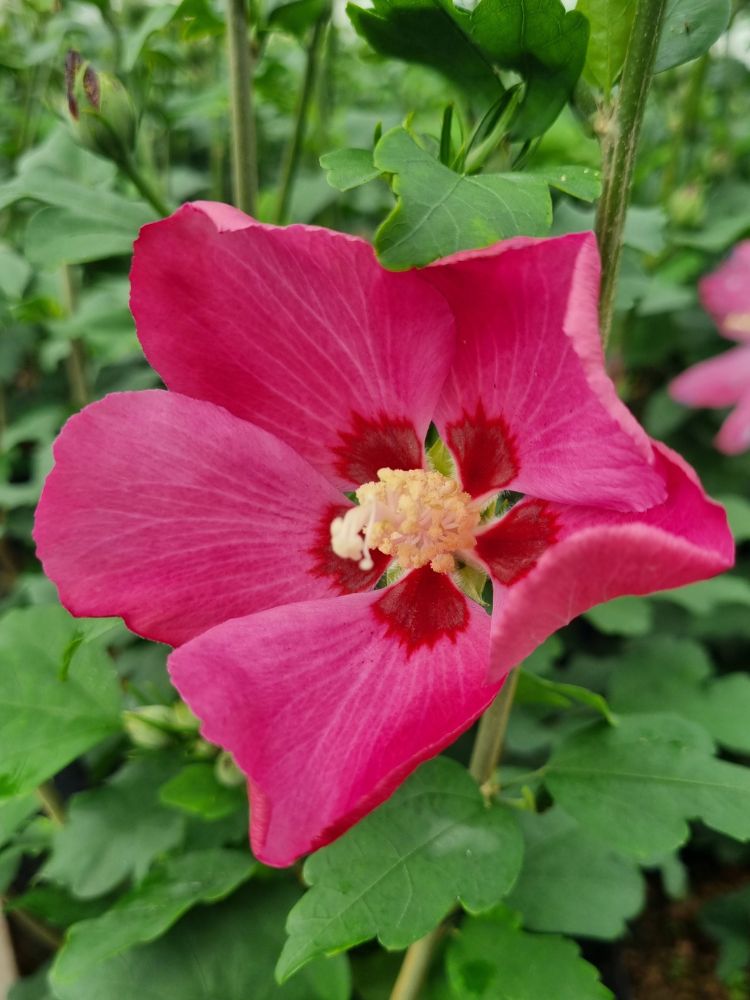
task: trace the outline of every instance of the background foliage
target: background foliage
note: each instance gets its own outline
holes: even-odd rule
[[[711,447],[719,416],[686,411],[668,398],[668,378],[724,346],[697,300],[696,284],[750,228],[749,12],[728,0],[670,0],[636,172],[609,365],[620,392],[650,432],[684,453],[728,508],[740,553],[731,575],[652,598],[624,598],[594,610],[545,643],[523,667],[498,791],[490,810],[465,769],[470,737],[422,768],[381,808],[297,871],[273,872],[255,863],[247,850],[247,801],[232,762],[205,743],[166,679],[164,648],[135,639],[118,621],[72,620],[35,561],[30,531],[54,436],[69,413],[107,392],[159,384],[140,353],[128,307],[128,258],[137,228],[187,198],[231,200],[224,9],[214,0],[155,2],[9,0],[0,11],[0,884],[26,978],[10,991],[12,1000],[247,999],[379,1000],[389,995],[401,950],[452,913],[426,998],[571,998],[747,997],[750,916],[750,681],[745,670],[750,649],[750,454],[727,460]],[[372,7],[329,8],[327,0],[251,0],[259,180],[258,215],[265,220],[312,222],[371,236],[384,265],[401,269],[509,235],[590,229],[599,190],[600,143],[625,56],[635,0],[580,0],[574,12],[555,1],[481,0],[472,10],[436,0],[376,0]],[[69,48],[123,80],[139,121],[132,167],[87,149],[71,129],[65,102],[64,61]]]

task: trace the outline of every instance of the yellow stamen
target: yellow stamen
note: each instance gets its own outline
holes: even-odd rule
[[[456,481],[434,471],[414,470],[394,470],[385,468],[378,471],[378,481],[364,484],[355,492],[360,506],[351,509],[344,517],[334,519],[331,525],[332,548],[339,557],[358,560],[363,570],[372,568],[369,550],[373,548],[395,557],[404,569],[414,569],[430,564],[434,571],[444,573],[451,572],[457,567],[452,553],[475,546],[474,532],[479,524],[481,513]]]

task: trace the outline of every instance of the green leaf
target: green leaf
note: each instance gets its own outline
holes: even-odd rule
[[[725,506],[732,533],[736,542],[739,543],[750,540],[750,501],[744,497],[732,495],[724,495],[716,498]]]
[[[625,596],[608,602],[591,609],[584,615],[601,633],[626,636],[642,636],[647,634],[651,631],[653,624],[653,610],[648,601],[640,597]]]
[[[290,908],[299,897],[299,890],[289,881],[254,882],[218,905],[195,908],[158,941],[131,949],[94,965],[73,985],[57,989],[56,996],[61,1000],[247,1000],[347,1000],[351,991],[348,962],[346,956],[318,959],[282,987],[276,985],[273,974],[275,960],[284,938],[284,920]]]
[[[99,915],[104,912],[111,902],[111,897],[84,901],[75,899],[64,890],[51,884],[37,884],[19,896],[15,896],[5,904],[8,910],[20,910],[39,918],[42,922],[54,927],[66,928],[75,923]]]
[[[470,37],[469,14],[455,7],[449,0],[374,0],[371,8],[364,9],[349,2],[347,12],[356,30],[375,50],[384,55],[428,66],[436,70],[466,93],[470,99],[490,104],[502,94],[503,87],[490,61]]]
[[[704,905],[699,914],[698,921],[702,929],[719,944],[720,951],[717,971],[720,977],[726,981],[744,970],[750,962],[750,885],[738,890],[715,898]]]
[[[578,947],[574,942],[555,936],[530,934],[522,930],[507,912],[498,910],[486,916],[466,920],[449,944],[446,959],[449,981],[456,1000],[540,1000],[547,997],[556,1000],[606,1000],[613,995],[599,982],[597,970],[581,958]]]
[[[268,29],[284,31],[301,39],[317,20],[326,14],[329,7],[329,0],[290,0],[290,2],[280,3],[273,7],[268,18]]]
[[[616,720],[606,700],[602,695],[577,685],[554,681],[534,675],[525,670],[521,670],[515,700],[520,704],[528,703],[545,704],[553,707],[568,708],[577,702],[599,713],[612,725],[616,724]]]
[[[512,127],[512,134],[515,139],[526,140],[541,134],[552,125],[572,93],[585,63],[589,32],[587,19],[577,11],[566,12],[560,0],[480,0],[471,16],[471,36],[498,66],[519,71],[526,83],[525,93]]]
[[[750,754],[750,676],[739,672],[712,679],[713,670],[703,647],[697,643],[668,636],[656,636],[648,642],[633,644],[619,658],[609,688],[610,698],[616,711],[627,713],[649,712],[656,709],[680,715],[704,727],[714,740],[733,750]]]
[[[20,298],[31,275],[31,268],[28,262],[9,245],[0,241],[0,293],[11,300]]]
[[[199,903],[216,901],[225,897],[252,874],[255,863],[248,853],[226,849],[215,849],[186,854],[168,861],[159,869],[155,869],[143,883],[120,899],[113,907],[100,917],[73,925],[55,959],[50,978],[55,990],[62,997],[79,997],[73,986],[99,964],[139,944],[151,941],[160,936],[189,909]]]
[[[332,151],[321,156],[319,161],[321,166],[326,170],[326,179],[330,185],[340,191],[346,191],[362,185],[379,176],[381,172],[373,165],[373,154],[371,150],[355,148],[346,148]]]
[[[526,843],[523,866],[517,883],[507,901],[509,906],[521,912],[525,927],[534,930],[613,940],[625,932],[627,921],[641,911],[645,896],[643,879],[636,863],[615,853],[591,836],[557,807],[542,814],[524,813],[520,817]]]
[[[51,206],[40,209],[30,219],[25,232],[24,253],[35,266],[45,269],[53,269],[65,264],[71,264],[103,259],[107,257],[130,254],[138,231],[138,226],[134,224],[123,228],[117,227],[105,220],[66,209]]]
[[[591,202],[599,198],[601,194],[601,172],[590,167],[577,165],[567,165],[556,168],[538,169],[531,171],[530,175],[544,180],[549,186],[580,200]]]
[[[67,823],[55,835],[52,855],[43,872],[45,877],[66,886],[79,898],[91,898],[112,890],[128,877],[141,879],[155,859],[180,843],[184,833],[184,823],[180,815],[162,805],[158,799],[158,788],[172,769],[171,762],[153,754],[127,762],[103,787],[79,793],[71,799]]]
[[[666,600],[676,603],[692,614],[701,615],[714,614],[721,605],[728,604],[750,605],[750,583],[740,577],[727,574],[687,586],[659,592],[652,599]]]
[[[19,827],[31,816],[39,810],[39,799],[33,795],[27,795],[0,802],[0,847],[7,843],[13,836]]]
[[[667,854],[685,842],[689,833],[688,820],[699,818],[710,827],[737,839],[750,839],[750,769],[712,758],[712,745],[704,730],[674,715],[621,716],[618,728],[598,723],[577,730],[556,747],[545,769],[545,784],[556,801],[590,833],[620,852],[646,861]]]
[[[623,67],[636,7],[636,0],[579,0],[575,8],[588,19],[590,26],[590,36],[583,75],[591,83],[601,88],[608,96],[612,87],[618,80]]]
[[[309,858],[304,867],[304,877],[311,888],[290,914],[287,926],[289,937],[280,958],[276,973],[283,981],[313,957],[350,947],[376,935],[387,949],[403,948],[432,929],[459,900],[469,912],[479,912],[495,904],[512,886],[521,864],[522,840],[515,815],[504,808],[487,808],[478,788],[463,767],[445,758],[437,758],[423,766],[386,802],[337,841]]]
[[[4,664],[0,676],[0,796],[10,796],[29,792],[82,753],[121,728],[121,697],[110,659],[97,642],[83,644],[74,655],[66,681],[59,678],[59,670],[64,651],[76,631],[76,623],[61,607],[45,606],[9,612],[0,623],[0,660]]]
[[[152,34],[166,27],[177,12],[179,5],[176,1],[172,3],[163,3],[148,9],[138,26],[127,33],[123,54],[123,69],[126,73],[130,73],[136,65],[147,41]]]
[[[47,968],[45,967],[32,976],[24,978],[12,986],[6,1000],[55,1000],[47,979]]]
[[[665,15],[665,19],[655,65],[654,72],[659,73],[692,60],[705,53],[727,28],[731,14],[731,0],[668,0]]]
[[[398,203],[376,232],[375,245],[382,265],[396,270],[425,265],[438,258],[460,250],[483,247],[512,235],[545,235],[551,222],[551,202],[546,182],[531,175],[513,174],[459,175],[437,161],[419,146],[405,129],[398,127],[385,134],[375,148],[374,161],[379,170],[396,175],[394,189],[398,196]]]
[[[194,763],[186,766],[162,786],[159,792],[161,803],[201,817],[208,821],[218,820],[238,810],[247,808],[247,800],[244,787],[228,787],[219,783],[215,775],[214,763]]]

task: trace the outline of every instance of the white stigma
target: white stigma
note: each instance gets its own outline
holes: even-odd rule
[[[455,568],[454,552],[475,546],[474,532],[480,521],[480,511],[456,481],[434,471],[414,470],[394,470],[386,468],[378,471],[378,481],[364,484],[355,493],[360,504],[331,522],[331,542],[334,553],[340,557],[356,561],[364,572],[373,568],[370,550],[375,549],[395,557],[404,569],[418,568],[429,563],[435,572],[452,572]]]

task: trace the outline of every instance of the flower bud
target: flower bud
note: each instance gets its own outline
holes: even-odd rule
[[[185,703],[181,701],[177,701],[171,708],[172,718],[172,725],[176,730],[186,734],[198,733],[200,722]]]
[[[696,184],[687,184],[673,191],[669,197],[667,206],[669,215],[673,223],[679,226],[695,227],[701,225],[705,212],[705,196],[702,187]]]
[[[136,131],[136,115],[134,106],[126,90],[117,78],[105,73],[97,73],[90,63],[84,61],[78,52],[70,50],[66,57],[65,72],[68,106],[73,123],[73,131],[80,144],[94,152],[117,161],[128,155],[134,146]]]
[[[226,787],[236,787],[245,783],[246,777],[236,764],[231,754],[223,750],[216,759],[214,770],[215,776],[218,783]]]
[[[172,710],[169,706],[161,705],[147,705],[136,709],[123,712],[123,721],[125,729],[134,745],[147,749],[159,749],[168,745],[173,740],[169,731],[172,721]]]

